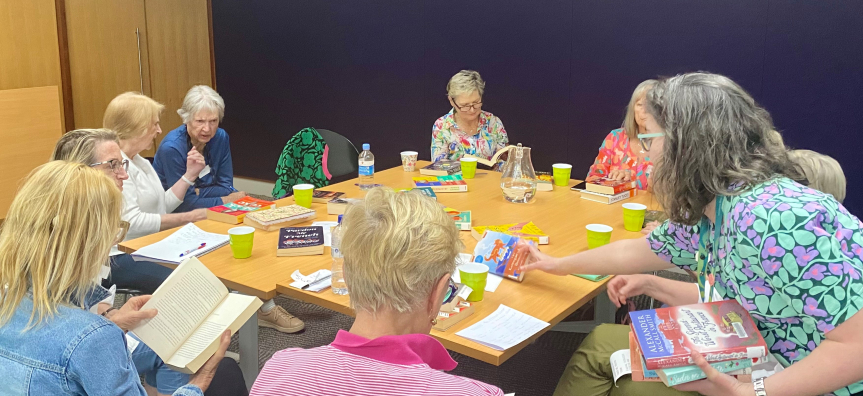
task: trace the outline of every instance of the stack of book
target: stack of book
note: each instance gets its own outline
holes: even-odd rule
[[[698,351],[716,369],[745,381],[751,373],[751,366],[767,355],[768,347],[748,312],[735,299],[715,302],[631,312],[630,353],[633,381],[660,381],[669,387],[706,378],[706,374],[693,363],[689,350]]]
[[[581,191],[581,198],[584,199],[607,204],[615,203],[635,196],[637,192],[636,183],[632,181],[616,181],[603,178],[595,181],[585,183],[585,189]]]
[[[415,188],[421,188],[425,187],[430,188],[436,193],[461,192],[465,192],[469,190],[467,184],[460,175],[451,175],[449,176],[435,176],[413,177],[412,180]]]
[[[243,223],[244,218],[248,213],[256,211],[275,208],[275,203],[271,201],[262,200],[247,196],[236,201],[222,205],[212,207],[207,210],[207,219],[223,222],[230,224],[236,224]]]

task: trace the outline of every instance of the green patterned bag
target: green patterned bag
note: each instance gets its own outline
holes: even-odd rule
[[[278,178],[275,184],[272,195],[277,199],[292,195],[294,185],[308,183],[318,188],[329,185],[329,180],[331,176],[326,167],[328,149],[324,138],[312,127],[303,129],[295,135],[287,142],[279,159],[275,172]]]

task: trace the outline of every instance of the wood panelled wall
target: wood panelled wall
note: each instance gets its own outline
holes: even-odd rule
[[[0,0],[0,90],[49,86],[57,86],[60,90],[60,98],[62,98],[61,66],[55,0]],[[61,111],[63,110],[61,99]]]

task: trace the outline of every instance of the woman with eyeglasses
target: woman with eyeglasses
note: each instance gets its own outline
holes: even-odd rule
[[[645,145],[639,143],[639,136],[650,138],[646,134],[645,125],[652,116],[645,110],[645,95],[655,84],[657,80],[646,80],[638,85],[632,95],[626,110],[626,114],[621,128],[613,130],[607,135],[600,148],[594,164],[590,168],[586,178],[588,182],[604,178],[622,181],[635,181],[637,189],[648,189],[648,181],[653,165]]]
[[[532,249],[532,260],[523,270],[540,270],[561,276],[573,273],[634,274],[679,266],[697,274],[699,287],[660,286],[654,293],[665,293],[664,302],[677,305],[732,298],[748,310],[767,343],[771,355],[786,369],[765,379],[745,384],[710,367],[697,352],[691,358],[708,375],[708,379],[680,385],[674,389],[710,395],[811,395],[833,393],[838,395],[861,394],[863,385],[863,336],[863,315],[857,313],[863,306],[863,224],[830,195],[796,182],[803,179],[774,130],[770,115],[741,87],[726,77],[707,73],[689,73],[658,83],[647,96],[647,108],[658,123],[647,123],[647,134],[659,134],[652,138],[648,153],[656,160],[652,189],[670,218],[645,238],[621,240],[595,249],[559,259]],[[619,383],[615,389],[608,369],[608,355],[615,345],[626,345],[626,330],[615,333],[604,326],[594,330],[576,352],[559,383],[556,395],[621,394],[673,394],[673,390],[649,383]]]
[[[98,315],[87,311],[108,295],[108,291],[97,284],[101,270],[108,258],[109,250],[126,232],[121,220],[122,194],[102,172],[80,163],[52,161],[35,169],[27,178],[12,202],[0,232],[0,303],[0,372],[3,378],[0,393],[19,395],[147,395],[129,353],[124,331],[159,313],[154,310],[140,311],[150,296],[133,297],[120,309]],[[174,391],[173,395],[200,395],[209,385],[230,341],[230,332],[222,335],[220,348],[200,370]]]
[[[494,154],[508,144],[508,136],[500,119],[491,113],[481,109],[485,83],[478,72],[470,70],[462,70],[451,78],[447,86],[448,101],[452,107],[450,112],[438,119],[434,123],[432,133],[431,158],[433,162],[443,160],[458,160],[467,154],[486,159],[491,159]],[[501,163],[495,167],[499,168]]]
[[[350,305],[357,315],[349,331],[340,330],[331,345],[310,349],[293,348],[276,352],[266,364],[251,390],[251,395],[504,395],[499,388],[477,381],[444,373],[455,368],[457,364],[441,344],[429,334],[442,305],[451,293],[451,275],[455,268],[456,257],[463,247],[457,229],[451,219],[435,201],[414,192],[395,192],[386,188],[376,188],[369,191],[361,203],[350,205],[343,219],[346,232],[342,240],[345,280],[350,293]]]

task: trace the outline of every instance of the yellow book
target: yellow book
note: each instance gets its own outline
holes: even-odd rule
[[[501,232],[506,234],[520,237],[523,239],[531,240],[538,244],[542,245],[549,244],[549,236],[542,232],[532,221],[508,224],[501,225],[481,226],[473,227],[471,231],[473,237],[478,241],[482,239],[486,230]]]

